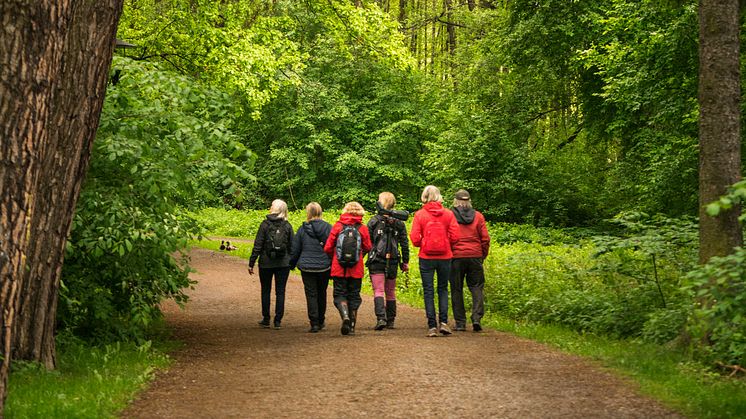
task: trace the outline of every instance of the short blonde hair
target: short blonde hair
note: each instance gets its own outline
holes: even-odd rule
[[[310,202],[305,209],[307,216],[307,221],[310,221],[314,219],[320,219],[322,215],[322,208],[319,203],[315,202]]]
[[[395,206],[396,202],[395,196],[392,193],[388,192],[383,192],[378,195],[378,200],[385,210],[386,209],[391,209]]]
[[[351,201],[353,202],[348,202],[344,207],[342,213],[343,214],[349,214],[353,215],[362,216],[365,214],[365,211],[361,204],[357,203],[359,202]]]
[[[273,214],[286,221],[288,217],[288,211],[287,204],[282,199],[277,199],[272,202],[270,209],[270,214]]]
[[[438,202],[442,202],[443,200],[442,196],[439,190],[436,186],[432,185],[427,185],[424,189],[421,196],[421,203]]]

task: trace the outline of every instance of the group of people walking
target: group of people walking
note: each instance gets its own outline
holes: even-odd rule
[[[474,331],[482,331],[481,320],[484,313],[484,277],[483,262],[489,251],[490,239],[483,215],[472,208],[470,194],[460,189],[454,196],[453,207],[449,210],[442,206],[443,198],[438,188],[431,185],[424,188],[421,197],[423,208],[415,213],[409,237],[404,221],[409,217],[407,212],[394,210],[396,200],[391,192],[382,192],[377,201],[378,212],[364,226],[362,221],[365,211],[358,202],[347,202],[339,219],[333,226],[322,219],[322,207],[314,201],[306,206],[307,219],[295,233],[287,218],[287,204],[281,200],[273,201],[269,213],[258,229],[248,267],[251,276],[258,259],[261,288],[262,318],[258,324],[270,328],[270,304],[273,278],[275,287],[275,310],[272,326],[277,329],[281,328],[285,301],[285,290],[290,271],[298,267],[303,281],[311,334],[325,328],[327,287],[331,278],[333,285],[333,300],[342,321],[341,331],[342,335],[354,335],[359,308],[362,302],[360,294],[365,265],[367,266],[374,294],[375,330],[394,329],[397,311],[396,280],[398,271],[409,272],[409,238],[415,247],[419,247],[419,261],[428,327],[427,337],[452,334],[448,320],[448,292],[449,284],[456,331],[465,331],[466,327],[463,287],[465,280],[472,296],[471,324]],[[434,295],[438,292],[438,312],[436,316]]]

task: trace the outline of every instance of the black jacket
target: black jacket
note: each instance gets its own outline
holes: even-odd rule
[[[394,233],[392,239],[396,241],[400,250],[399,258],[393,259],[394,254],[389,262],[390,276],[395,276],[396,268],[398,264],[409,263],[409,242],[405,223],[400,220],[384,215],[377,214],[371,218],[367,225],[369,230],[373,247],[368,257],[367,265],[371,273],[385,273],[386,267],[386,262],[378,258],[370,259],[375,252],[379,238],[383,234],[385,223],[390,223],[393,228]]]
[[[297,266],[301,271],[313,270],[311,271],[322,271],[331,268],[331,260],[328,255],[324,252],[324,246],[330,233],[332,226],[328,223],[320,219],[315,219],[308,222],[304,222],[299,228],[297,233],[294,238],[290,260],[290,264],[291,270]]]
[[[266,218],[260,225],[254,242],[254,246],[249,261],[249,266],[253,267],[258,257],[260,268],[276,268],[289,267],[290,254],[292,253],[293,233],[293,229],[289,222],[278,217],[274,214],[269,214]],[[271,227],[279,224],[284,224],[288,235],[287,241],[289,248],[283,257],[275,259],[269,258],[268,250],[269,244],[266,243],[268,236],[268,231]]]

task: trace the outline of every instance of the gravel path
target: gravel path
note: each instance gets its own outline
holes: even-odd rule
[[[449,337],[426,338],[426,321],[423,310],[401,307],[395,330],[372,331],[374,320],[372,298],[365,296],[360,312],[356,336],[340,336],[340,322],[329,296],[327,329],[317,334],[309,334],[300,276],[291,276],[287,292],[286,312],[282,330],[262,329],[256,324],[260,317],[259,276],[248,276],[245,260],[197,248],[192,252],[193,278],[199,281],[184,311],[169,303],[163,309],[176,338],[185,342],[185,347],[173,354],[176,361],[170,370],[159,374],[156,380],[121,416],[130,418],[176,418],[377,417],[570,418],[591,417],[626,418],[680,417],[675,413],[636,393],[632,385],[580,358],[560,353],[543,345],[508,334],[491,331],[481,333],[461,332]]]

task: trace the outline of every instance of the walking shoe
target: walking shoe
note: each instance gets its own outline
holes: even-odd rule
[[[387,323],[385,319],[379,318],[374,328],[377,332],[378,331],[382,330],[387,327]]]
[[[464,324],[456,324],[454,331],[466,331],[466,328]]]
[[[478,332],[482,331],[482,326],[478,323],[474,323],[473,326],[473,330],[474,332]]]
[[[269,320],[262,320],[258,322],[259,325],[264,328],[268,328],[270,327]]]
[[[430,328],[428,332],[427,337],[436,337],[438,336],[438,332],[437,328]]]
[[[387,320],[386,323],[386,328],[389,329],[395,329],[395,321],[393,320]]]
[[[318,333],[320,329],[319,328],[317,325],[312,325],[308,332],[311,333]]]
[[[279,322],[274,322],[274,328],[275,330],[279,330],[283,327],[281,327],[281,323]]]
[[[450,329],[446,323],[440,323],[440,333],[444,335],[448,335],[452,334],[451,330]]]

